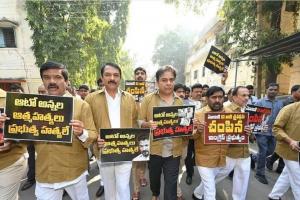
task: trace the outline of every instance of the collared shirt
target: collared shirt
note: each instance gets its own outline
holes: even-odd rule
[[[248,101],[247,104],[249,104],[253,105],[257,103],[258,102],[258,98],[255,96],[250,96]]]
[[[261,134],[269,136],[271,136],[273,135],[272,131],[273,125],[278,114],[281,109],[282,109],[283,105],[282,101],[275,99],[276,100],[271,100],[267,97],[260,99],[255,105],[264,107],[271,108],[271,114],[268,116],[267,117],[266,122],[262,122],[268,125],[268,129],[267,132],[262,132]],[[258,134],[258,132],[254,132],[254,134]]]
[[[119,89],[118,90],[117,94],[116,94],[115,98],[111,97],[107,92],[105,88],[104,90],[105,92],[105,96],[107,100],[108,111],[109,119],[111,124],[111,128],[120,128],[120,113],[121,97],[121,93]]]
[[[191,104],[189,105],[194,105],[195,107],[195,111],[197,111],[201,109],[202,107],[202,103],[199,101],[191,99]]]

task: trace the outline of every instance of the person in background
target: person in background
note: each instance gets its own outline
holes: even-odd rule
[[[258,100],[258,99],[254,94],[254,89],[253,85],[247,85],[246,87],[249,91],[249,99],[247,103],[247,104],[251,104],[254,105]]]
[[[232,96],[232,92],[234,88],[232,88],[228,90],[227,95],[227,100],[228,101],[224,102],[224,106],[228,106],[230,103],[231,105],[231,103],[233,100]]]
[[[24,91],[23,87],[19,84],[12,84],[11,86],[10,84],[9,90],[10,92],[19,93],[24,93]]]
[[[46,90],[44,85],[42,83],[38,88],[38,94],[45,95],[47,94],[47,90]]]
[[[98,90],[99,88],[99,90],[103,88],[104,85],[101,77],[97,80]]]
[[[203,89],[202,96],[205,97],[206,97],[206,93],[209,88],[210,87],[206,84],[205,83],[202,87]]]
[[[191,89],[187,86],[185,86],[185,100],[186,100],[190,99],[190,95]]]
[[[84,84],[82,85],[80,85],[78,89],[78,92],[77,92],[79,96],[80,96],[82,100],[84,100],[86,96],[90,93],[89,88],[89,86]]]

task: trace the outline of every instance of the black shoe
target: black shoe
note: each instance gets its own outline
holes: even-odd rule
[[[263,184],[268,184],[268,182],[265,176],[264,175],[260,175],[256,174],[255,177],[257,180]]]
[[[22,187],[21,186],[21,191],[27,190],[28,189],[34,185],[35,184],[35,180],[33,181],[26,181]]]
[[[270,162],[268,158],[266,160],[266,168],[270,170],[271,172],[273,169],[273,163]]]
[[[255,159],[254,159],[252,154],[250,154],[251,162],[251,169],[255,169]]]
[[[191,185],[192,183],[192,177],[188,176],[186,178],[186,183],[187,185]]]
[[[228,177],[231,179],[233,179],[234,171],[233,169],[229,174]]]
[[[277,173],[280,174],[282,173],[283,169],[284,168],[279,168],[279,166],[276,170]]]
[[[192,195],[193,200],[203,200],[203,198],[200,199],[198,198],[193,194]]]
[[[104,191],[104,186],[100,185],[100,186],[96,193],[96,197],[99,197],[103,195]]]

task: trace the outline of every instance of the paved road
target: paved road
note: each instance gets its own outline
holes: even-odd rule
[[[247,198],[249,200],[268,200],[267,195],[271,190],[278,177],[278,173],[271,171],[267,171],[266,174],[269,184],[268,185],[264,185],[258,182],[254,177],[254,171],[252,171],[250,176],[250,180],[248,189]],[[99,185],[99,180],[98,171],[95,161],[91,167],[91,171],[88,183],[89,185],[90,199],[93,200],[99,200],[99,199],[103,200],[104,199],[103,195],[101,198],[96,198],[95,195]],[[232,181],[228,178],[227,178],[221,182],[217,185],[217,200],[231,200]],[[183,190],[184,196],[186,200],[191,200],[192,198],[191,196],[195,187],[200,183],[200,178],[198,173],[195,167],[195,173],[191,187],[185,184],[185,179],[186,175],[184,174],[181,183]],[[20,193],[20,200],[34,200],[34,188],[30,188],[30,189]],[[151,200],[151,194],[149,186],[141,189],[141,194],[142,200]],[[294,200],[292,193],[289,190],[286,195],[281,200]],[[252,151],[255,151],[256,147],[252,145]],[[68,200],[71,198],[65,197],[64,200]],[[164,189],[162,187],[161,192]],[[161,197],[164,193],[162,192]]]

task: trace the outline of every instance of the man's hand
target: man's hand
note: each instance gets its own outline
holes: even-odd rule
[[[143,122],[141,126],[143,128],[147,128],[156,129],[157,127],[157,123],[151,120],[148,122]]]
[[[293,140],[292,139],[289,143],[290,148],[295,151],[298,151],[299,153],[300,149],[299,144],[298,143],[300,142]]]
[[[11,149],[12,145],[13,142],[11,141],[4,141],[4,143],[1,147],[0,145],[0,152],[2,152],[7,151]]]
[[[251,126],[247,125],[244,127],[245,134],[249,136],[251,135],[252,131],[252,130]]]
[[[206,123],[205,122],[201,122],[197,119],[195,118],[193,119],[194,129],[198,130],[196,131],[199,132],[204,132],[204,127],[205,129]]]
[[[4,128],[4,123],[5,121],[11,119],[7,117],[5,113],[2,113],[0,116],[0,128]]]
[[[74,135],[79,136],[80,136],[84,133],[83,132],[84,127],[83,122],[82,122],[78,120],[71,120],[71,123],[68,124],[71,125],[73,127],[73,131]]]
[[[101,139],[100,136],[98,136],[97,141],[97,145],[99,149],[103,148],[105,144],[105,143],[104,139]]]

